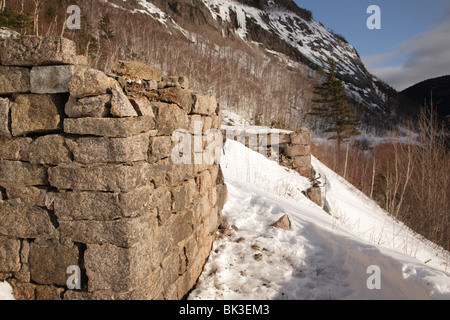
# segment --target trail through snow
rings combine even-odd
[[[234,141],[227,140],[221,164],[229,192],[228,201],[223,211],[224,218],[231,228],[215,242],[211,255],[196,288],[190,295],[189,299],[248,299],[252,300],[281,299],[450,299],[450,273],[446,272],[448,253],[417,236],[403,225],[395,221],[373,202],[317,160],[313,158],[313,166],[322,176],[323,192],[333,216],[328,214],[304,196],[302,192],[310,186],[310,181]],[[289,215],[292,225],[289,231],[274,228],[270,225],[285,214]],[[369,289],[374,274],[370,266],[379,267],[381,289]],[[422,262],[432,259],[428,264]]]

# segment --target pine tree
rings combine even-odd
[[[335,133],[328,139],[336,141],[335,158],[335,166],[337,166],[341,146],[342,142],[348,141],[352,136],[361,134],[357,128],[360,122],[354,115],[352,108],[349,104],[343,81],[337,78],[336,73],[337,62],[328,56],[328,72],[320,71],[325,78],[324,82],[319,86],[314,88],[314,94],[318,97],[312,100],[316,105],[312,109],[310,114],[324,119],[328,127],[322,132],[327,133]]]
[[[14,9],[8,8],[4,8],[4,10],[0,12],[0,26],[9,28],[17,31],[24,34],[32,31],[34,22],[32,14],[28,14],[18,13],[13,10]]]

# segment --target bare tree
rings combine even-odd
[[[34,32],[36,36],[39,36],[39,17],[41,9],[45,2],[49,1],[47,0],[33,0],[34,4]]]
[[[372,176],[370,192],[370,199],[373,199],[373,195],[375,183],[376,169],[376,159],[377,158],[373,157],[373,163],[372,172]]]

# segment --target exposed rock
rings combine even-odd
[[[167,77],[163,88],[159,90],[161,71],[141,64],[123,64],[128,70],[123,77],[109,76],[100,71],[72,65],[52,65],[71,56],[74,64],[79,62],[69,43],[62,40],[52,48],[52,40],[35,37],[19,41],[5,57],[20,64],[32,63],[31,79],[23,82],[32,88],[19,88],[22,75],[16,73],[7,83],[31,94],[8,92],[8,98],[0,98],[0,280],[10,280],[17,299],[181,299],[192,289],[202,271],[221,222],[221,211],[228,195],[218,163],[176,164],[171,160],[173,146],[172,133],[180,128],[187,137],[187,142],[191,142],[195,122],[199,138],[209,129],[217,129],[220,125],[219,109],[215,100],[204,96],[198,100],[197,114],[190,114],[195,100],[185,77]],[[69,265],[78,265],[82,272],[82,291],[65,289]],[[42,52],[40,45],[46,50],[59,50],[54,60],[50,60],[50,52]],[[33,59],[21,50],[28,48],[40,56]],[[5,40],[0,40],[1,58],[5,52]],[[202,149],[209,140],[205,136],[201,144]],[[28,69],[16,67],[3,71]],[[122,88],[114,78],[121,79]]]
[[[224,206],[227,201],[228,197],[228,190],[226,184],[221,184],[216,186],[217,191],[217,198],[216,205],[220,208],[222,208]]]
[[[159,160],[170,157],[172,150],[172,144],[171,137],[167,136],[160,136],[156,137],[152,137],[150,143],[150,159],[153,162],[159,161]]]
[[[288,215],[287,214],[283,216],[277,221],[273,224],[271,226],[282,229],[286,230],[290,230],[291,226],[291,222]]]
[[[0,159],[22,161],[20,160],[27,161],[29,158],[29,146],[33,140],[30,138],[12,138],[14,139],[2,138],[0,136]]]
[[[11,104],[8,98],[0,98],[0,137],[3,137],[10,138],[11,136],[9,125],[10,114],[10,110]]]
[[[30,92],[31,88],[30,87],[30,70],[26,68],[16,67],[12,67],[0,66],[0,94],[4,94],[25,93]]]
[[[191,179],[195,177],[194,166],[193,164],[173,164],[171,160],[169,159],[165,159],[170,162],[169,170],[166,174],[165,179],[166,177],[166,182],[168,185],[172,185],[172,186],[183,182],[184,181]]]
[[[149,102],[147,98],[143,97],[138,97],[134,98],[132,97],[131,96],[130,101],[137,112],[139,116],[147,116],[154,117],[154,114],[152,104]]]
[[[13,136],[20,136],[32,133],[40,133],[53,132],[62,129],[62,120],[64,105],[66,101],[64,95],[46,95],[31,94],[27,95],[18,95],[11,108],[11,127]]]
[[[153,117],[145,116],[140,117],[120,118],[87,118],[65,119],[64,124],[64,132],[72,134],[83,135],[91,135],[107,137],[128,137],[142,133],[151,132],[151,130],[155,129],[155,122]]]
[[[20,256],[20,248],[21,250],[20,240],[14,239],[0,235],[0,273],[6,273],[17,272],[21,269]]]
[[[296,171],[301,175],[308,178],[312,178],[315,174],[314,170],[310,164],[309,165],[302,167],[300,167],[296,168]]]
[[[136,189],[127,193],[111,193],[91,191],[78,192],[74,191],[66,192],[61,192],[55,197],[54,210],[59,219],[68,220],[85,220],[110,221],[126,217],[135,217],[151,204],[152,200],[153,187],[149,186]]]
[[[63,64],[74,64],[74,62],[80,62],[80,58],[76,54],[76,44],[72,41],[68,39],[59,37],[47,37],[23,36],[19,38],[10,38],[3,40],[0,44],[0,60],[4,66],[25,66],[29,67],[34,66],[42,66]]]
[[[111,221],[79,220],[70,220],[72,221],[62,220],[59,221],[59,229],[61,238],[65,239],[69,239],[73,241],[88,244],[111,244],[119,247],[130,248],[142,239],[143,235],[149,232],[150,229],[153,225],[153,220],[147,217],[137,217],[133,218],[119,219]]]
[[[36,286],[35,292],[36,298],[36,300],[41,301],[53,301],[62,300],[62,295],[66,290],[65,288],[53,286],[39,285],[40,286]],[[66,276],[69,277],[68,273]]]
[[[192,211],[182,210],[184,211],[179,212],[170,219],[165,225],[171,236],[174,242],[174,243],[178,243],[183,240],[187,238],[193,231],[193,216]]]
[[[40,207],[34,206],[16,201],[8,201],[0,202],[0,212],[2,213],[0,216],[0,234],[6,236],[22,238],[36,238],[40,236],[45,236],[49,238],[53,238],[56,231],[51,222],[48,212]]]
[[[297,168],[301,168],[305,167],[310,166],[311,162],[311,156],[309,155],[305,155],[307,156],[298,156],[294,157],[294,159],[293,164],[295,169]]]
[[[200,195],[203,196],[207,195],[209,190],[213,187],[213,185],[209,171],[206,170],[206,171],[201,172],[197,177],[197,183],[199,190]]]
[[[109,94],[102,95],[77,99],[71,96],[65,107],[65,112],[67,116],[72,118],[89,117],[106,117],[110,113],[111,101],[111,95]]]
[[[48,185],[47,172],[46,168],[40,165],[32,164],[18,161],[0,160],[0,182],[11,184],[21,184],[27,186],[33,186]]]
[[[71,78],[75,71],[76,71],[77,67],[73,66],[44,66],[40,67],[35,67],[31,69],[30,76],[31,93],[46,94],[65,93],[69,92],[69,85]]]
[[[294,145],[310,145],[311,139],[311,134],[308,132],[300,132],[302,131],[291,134],[291,143]]]
[[[48,169],[49,175],[49,180],[51,185],[59,189],[68,190],[84,191],[127,192],[134,190],[136,188],[149,184],[151,176],[151,166],[147,163],[138,163],[132,166],[128,165],[90,166],[86,167],[80,167],[72,165],[53,167]]]
[[[19,282],[17,279],[12,278],[8,280],[8,282],[11,286],[13,289],[14,298],[17,300],[35,300],[36,298],[35,293],[37,285],[28,282],[24,283]]]
[[[41,247],[32,242],[30,249],[29,261],[31,276],[31,280],[40,284],[52,284],[61,286],[65,286],[68,276],[66,272],[67,268],[72,265],[79,266],[79,251],[78,247],[74,246],[70,248],[62,245],[54,244],[45,247]]]
[[[160,81],[162,77],[162,72],[160,69],[135,61],[120,61],[114,65],[112,69],[112,72],[118,75],[141,79],[142,80],[147,80],[147,81],[151,80]]]
[[[112,89],[115,85],[119,86],[116,80],[107,76],[106,74],[98,70],[83,68],[76,71],[73,75],[70,81],[69,86],[69,91],[72,97],[77,99],[93,96],[106,94],[110,94]]]
[[[162,135],[171,136],[174,131],[181,129],[188,130],[189,128],[189,120],[188,115],[175,104],[159,103],[156,107],[156,128],[158,132],[158,135]]]
[[[307,156],[311,154],[311,149],[309,145],[294,145],[292,146],[288,145],[287,147],[286,145],[285,152],[286,156],[291,157],[289,158],[294,158],[298,156]]]
[[[174,76],[170,76],[168,77],[163,77],[160,83],[160,90],[161,88],[170,87],[178,87],[178,86],[184,89],[189,89],[189,82],[188,78],[183,76],[181,77]]]
[[[85,164],[94,163],[113,163],[128,162],[143,161],[147,159],[147,155],[149,143],[149,134],[142,134],[135,136],[124,138],[87,137],[76,139],[76,145],[73,150],[74,161]]]
[[[111,114],[115,117],[137,117],[138,115],[136,111],[131,103],[118,84],[117,84],[112,87]]]
[[[195,102],[192,109],[192,113],[204,115],[212,115],[216,112],[217,106],[217,102],[215,98],[215,97],[208,96],[196,94],[195,97]]]
[[[278,140],[279,144],[287,144],[291,143],[291,134],[281,133],[278,136]]]
[[[71,162],[71,153],[66,143],[65,138],[59,135],[48,135],[37,138],[30,146],[29,149],[29,154],[28,161],[34,164],[41,164],[58,165],[67,163]]]
[[[159,89],[159,99],[163,102],[176,104],[188,114],[191,112],[194,102],[194,98],[191,92],[187,90],[180,87],[168,87],[170,88]]]
[[[53,192],[49,192],[47,189],[30,186],[25,186],[17,184],[12,184],[10,185],[5,185],[6,192],[9,199],[19,199],[23,202],[28,204],[35,205],[41,207],[45,207],[51,209],[54,201],[55,193]]]
[[[171,208],[173,212],[178,212],[184,210],[186,207],[186,187],[183,185],[179,185],[181,186],[174,187],[171,192],[172,192],[172,199],[173,199]]]
[[[143,244],[132,248],[121,248],[107,244],[104,245],[88,245],[85,255],[86,272],[89,279],[88,289],[90,292],[100,290],[111,290],[117,292],[127,292],[139,286],[142,286],[143,280],[149,276],[151,268],[145,267],[149,265],[149,255],[145,252],[149,250],[147,245]]]
[[[317,187],[312,187],[307,190],[307,195],[310,200],[316,204],[321,207],[322,206],[322,202],[321,189],[318,185]]]

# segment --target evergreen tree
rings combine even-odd
[[[342,142],[348,141],[352,136],[361,134],[356,127],[360,124],[359,120],[355,118],[352,108],[349,104],[343,81],[336,77],[336,68],[337,64],[334,59],[328,57],[328,72],[320,71],[325,78],[324,82],[319,86],[314,88],[314,93],[318,98],[311,100],[317,105],[312,108],[311,114],[326,120],[327,128],[322,132],[327,133],[335,133],[328,139],[336,141],[336,154],[335,161],[337,162]]]
[[[0,26],[5,27],[12,29],[21,33],[28,33],[32,31],[34,22],[33,15],[31,14],[18,13],[13,10],[9,8],[4,8],[4,10],[0,12]]]

